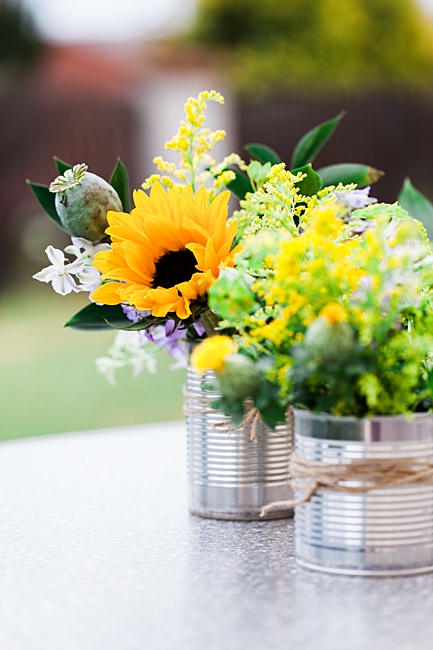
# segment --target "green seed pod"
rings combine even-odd
[[[354,348],[355,343],[353,330],[350,324],[344,321],[334,325],[330,325],[324,318],[319,317],[309,325],[304,340],[305,346],[312,356],[319,357],[325,362],[329,362],[333,363],[344,362],[348,360]]]
[[[258,391],[260,380],[260,374],[252,360],[241,354],[233,354],[225,356],[223,372],[217,374],[218,385],[222,396],[231,402],[241,401],[248,397],[253,397]]]
[[[59,176],[50,185],[50,191],[56,194],[55,199],[55,206],[63,227],[73,236],[84,238],[93,242],[98,242],[104,237],[105,231],[108,226],[107,217],[107,211],[122,212],[122,203],[117,193],[112,186],[100,177],[87,171],[87,164],[74,165],[73,169],[66,170],[63,176]]]

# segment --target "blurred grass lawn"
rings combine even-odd
[[[108,384],[107,379],[96,372],[95,358],[104,355],[114,338],[114,332],[81,332],[62,327],[68,318],[86,304],[86,296],[76,295],[62,297],[54,294],[50,286],[34,283],[33,287],[0,296],[0,440],[95,428],[120,426],[182,418],[182,391],[185,375],[184,370],[170,371],[171,359],[164,353],[158,353],[158,372],[153,376],[146,371],[134,381],[129,367],[117,374],[118,387],[114,388]]]

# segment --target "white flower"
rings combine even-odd
[[[49,245],[45,251],[49,260],[52,264],[33,276],[33,278],[42,282],[51,283],[55,292],[61,295],[66,295],[72,292],[79,292],[80,289],[72,275],[81,272],[84,267],[84,262],[77,260],[71,263],[67,261],[63,252]]]
[[[100,286],[102,279],[102,275],[97,269],[90,265],[85,265],[82,271],[76,273],[76,276],[80,283],[79,286],[79,290],[87,292],[92,293]]]
[[[75,255],[77,259],[86,258],[90,260],[93,260],[95,254],[102,251],[110,250],[110,246],[108,243],[104,243],[95,245],[90,241],[83,238],[71,237],[72,241],[72,245],[67,246],[65,249],[66,253]]]
[[[362,208],[367,206],[373,203],[377,202],[377,198],[369,197],[370,185],[362,189],[346,190],[341,191],[339,190],[335,191],[335,194],[339,202],[345,205],[349,208],[354,210]]]
[[[157,361],[154,354],[158,349],[156,346],[152,353],[145,348],[147,341],[143,341],[139,331],[119,331],[117,334],[113,344],[108,351],[109,356],[98,358],[96,364],[98,372],[106,377],[110,384],[116,386],[115,376],[116,370],[129,365],[132,367],[132,376],[135,380],[146,368],[153,375],[156,371]]]
[[[79,283],[78,287],[80,291],[84,291],[92,293],[100,286],[102,279],[101,273],[92,265],[92,261],[96,253],[103,251],[110,250],[110,245],[106,243],[94,245],[92,242],[84,238],[71,237],[73,243],[65,248],[65,252],[76,256],[76,262],[80,262],[84,265],[82,271],[76,273]]]
[[[95,360],[98,373],[99,373],[106,377],[109,383],[114,387],[117,385],[115,378],[116,369],[117,370],[125,366],[124,362],[120,360],[114,359],[111,357],[102,357]]]

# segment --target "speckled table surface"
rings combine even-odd
[[[433,575],[394,579],[349,578],[309,572],[297,568],[292,553],[292,520],[244,523],[200,519],[188,514],[185,467],[185,434],[181,422],[105,431],[67,434],[4,443],[0,444],[0,650],[406,650],[431,650],[433,646]]]

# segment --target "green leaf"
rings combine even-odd
[[[274,402],[267,407],[260,410],[260,414],[262,418],[266,425],[274,430],[277,425],[286,423],[287,411],[287,407],[277,403],[278,402]]]
[[[153,325],[166,323],[170,319],[167,317],[158,317],[150,316],[142,319],[133,324],[129,319],[129,325],[125,326],[117,326],[113,324],[111,325],[116,329],[127,331],[140,331],[148,329]]]
[[[344,163],[327,166],[317,170],[321,177],[323,182],[323,187],[341,184],[345,185],[354,183],[361,187],[373,184],[379,180],[385,173],[367,165],[352,163]]]
[[[294,169],[305,166],[313,161],[315,157],[330,137],[338,125],[340,121],[345,114],[343,110],[339,115],[332,119],[319,125],[308,132],[300,139],[295,148],[292,157],[291,168]]]
[[[227,168],[227,169],[223,171],[232,171],[237,177],[227,185],[228,189],[232,191],[239,199],[243,200],[248,192],[253,193],[254,190],[248,178],[236,170]]]
[[[398,203],[414,218],[420,221],[426,229],[428,238],[433,241],[433,203],[418,190],[413,186],[409,178],[405,178],[402,188],[398,197]]]
[[[59,157],[54,156],[54,159],[59,175],[63,175],[66,170],[71,169],[72,169],[72,165],[69,164],[65,162],[58,158]]]
[[[321,176],[317,172],[313,170],[311,164],[306,165],[306,166],[291,170],[292,174],[296,174],[300,172],[307,175],[304,179],[295,184],[300,190],[300,191],[303,196],[312,196],[318,192],[323,186]]]
[[[85,330],[97,330],[114,328],[119,327],[123,327],[128,328],[131,324],[131,320],[127,318],[120,306],[99,305],[91,303],[75,314],[65,325],[65,327],[70,327],[74,329]]]
[[[231,418],[233,427],[239,426],[242,422],[244,418],[244,407],[242,402],[233,402],[225,398],[221,397],[212,401],[211,404],[212,408],[217,409],[222,411],[226,416]]]
[[[34,195],[43,209],[50,218],[63,230],[67,231],[62,225],[59,217],[56,210],[55,203],[55,194],[49,191],[48,186],[36,183],[26,180]]]
[[[265,145],[256,143],[252,143],[244,146],[245,151],[250,155],[261,163],[265,165],[268,161],[273,165],[277,164],[282,162],[280,156],[271,148]]]
[[[118,157],[116,165],[109,182],[118,194],[122,204],[124,212],[130,212],[130,190],[128,173],[125,166]]]

